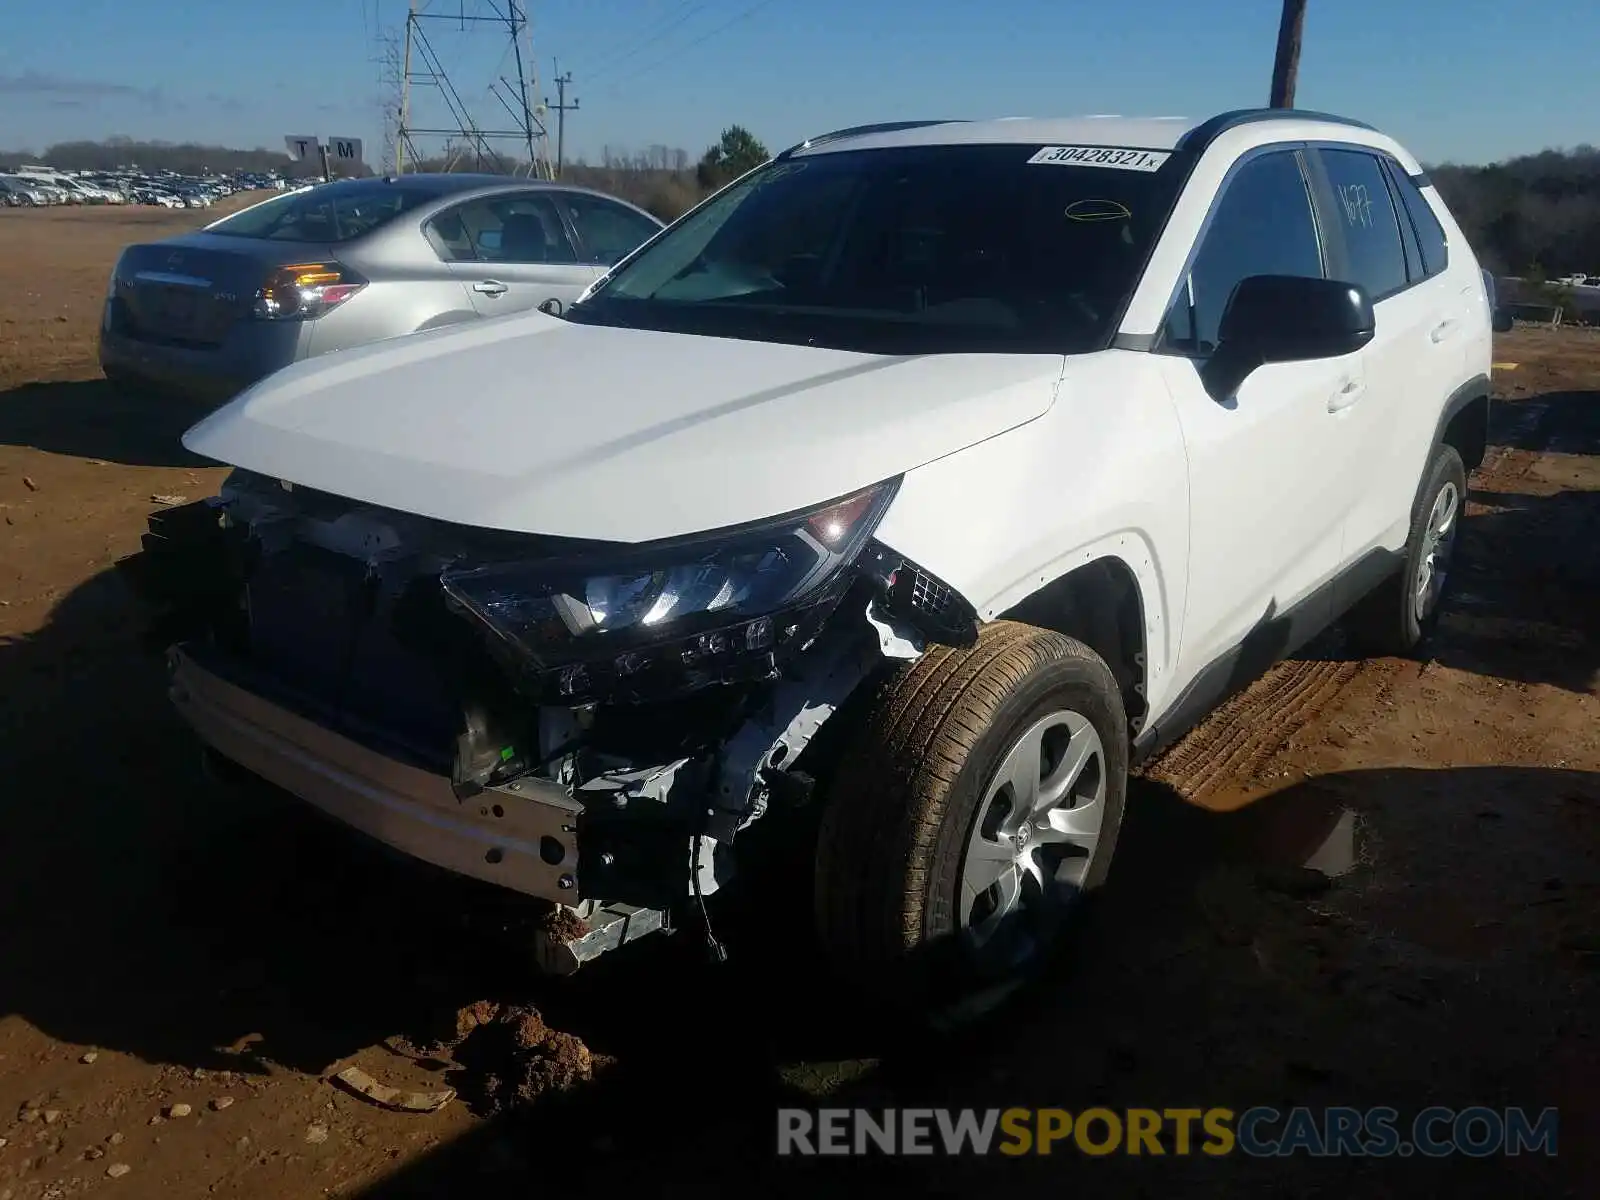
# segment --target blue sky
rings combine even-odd
[[[907,117],[1093,113],[1196,115],[1265,103],[1280,0],[986,0],[529,0],[539,72],[551,97],[552,58],[573,75],[580,109],[568,122],[568,157],[661,144],[699,153],[728,122],[744,123],[773,148],[826,128]],[[54,141],[112,135],[276,147],[288,132],[363,137],[372,161],[382,140],[377,31],[403,26],[406,0],[8,0],[0,5],[0,148],[44,146]],[[1395,134],[1426,161],[1489,161],[1544,148],[1600,140],[1600,0],[1310,0],[1297,103],[1365,119]],[[502,58],[503,38],[434,21],[430,40],[469,108],[485,127],[506,116],[487,88]],[[428,0],[429,12],[484,11],[484,0]],[[419,91],[415,120],[445,121],[439,102]]]

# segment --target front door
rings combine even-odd
[[[1261,366],[1231,396],[1215,400],[1203,387],[1199,371],[1215,347],[1223,311],[1238,281],[1250,275],[1325,276],[1322,249],[1301,157],[1295,150],[1273,150],[1247,160],[1227,182],[1157,344],[1163,373],[1184,432],[1189,461],[1191,550],[1178,676],[1183,683],[1222,660],[1233,659],[1243,682],[1332,619],[1330,580],[1339,572],[1343,524],[1355,488],[1351,445],[1339,410],[1364,387],[1360,356]]]

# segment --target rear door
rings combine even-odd
[[[555,193],[560,207],[576,237],[579,256],[585,262],[608,268],[614,265],[661,229],[661,224],[646,214],[621,203],[603,197],[574,192]]]
[[[568,231],[548,191],[505,192],[469,200],[437,214],[429,223],[429,237],[451,263],[451,271],[469,290],[474,309],[485,318],[534,309],[552,301],[568,307],[604,269],[582,263]]]
[[[1346,527],[1344,559],[1355,565],[1379,547],[1392,550],[1404,544],[1412,505],[1442,405],[1462,379],[1468,323],[1467,299],[1444,271],[1442,238],[1430,237],[1425,250],[1386,157],[1376,150],[1354,147],[1322,147],[1312,153],[1316,180],[1324,193],[1325,239],[1331,249],[1332,275],[1363,286],[1375,304],[1375,339],[1361,352],[1367,385],[1361,395],[1336,415],[1356,447],[1359,474]],[[1358,586],[1364,576],[1351,577]]]

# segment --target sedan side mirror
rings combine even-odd
[[[538,310],[548,315],[555,316],[561,315],[563,308],[561,301],[556,298],[549,298],[542,302],[538,306]]]
[[[1372,340],[1375,332],[1375,316],[1370,298],[1362,286],[1340,281],[1309,277],[1260,275],[1247,277],[1236,286],[1222,315],[1216,348],[1200,373],[1209,396],[1220,402],[1232,396],[1249,375],[1262,365],[1339,357],[1356,352]]]

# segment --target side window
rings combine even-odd
[[[561,202],[581,243],[585,258],[592,262],[614,264],[659,230],[655,223],[626,207],[600,198],[580,195],[562,196]]]
[[[1408,283],[1405,255],[1397,217],[1380,161],[1373,154],[1354,150],[1323,150],[1319,152],[1333,192],[1334,205],[1331,216],[1339,224],[1347,254],[1349,282],[1364,286],[1374,303],[1404,288]]]
[[[1421,191],[1401,169],[1391,168],[1391,174],[1397,191],[1408,214],[1420,246],[1423,268],[1426,275],[1430,277],[1443,271],[1448,266],[1448,247],[1443,227]]]
[[[424,232],[430,244],[441,259],[447,262],[476,262],[477,256],[473,236],[468,230],[464,215],[476,206],[470,203],[453,206],[437,214],[425,224]]]
[[[574,264],[578,259],[554,205],[547,196],[535,193],[508,193],[464,202],[433,217],[428,224],[427,234],[436,251],[445,261],[514,264]]]
[[[1403,206],[1395,182],[1399,169],[1395,162],[1386,158],[1382,162],[1383,173],[1389,188],[1391,201],[1397,212],[1408,281],[1413,283],[1423,280],[1426,276],[1421,259],[1421,252],[1413,225]]]
[[[1164,327],[1163,348],[1182,353],[1206,355],[1214,350],[1223,312],[1238,282],[1251,275],[1290,275],[1320,278],[1324,275],[1319,239],[1307,187],[1294,151],[1278,151],[1248,161],[1232,178],[1218,203],[1187,278]]]

